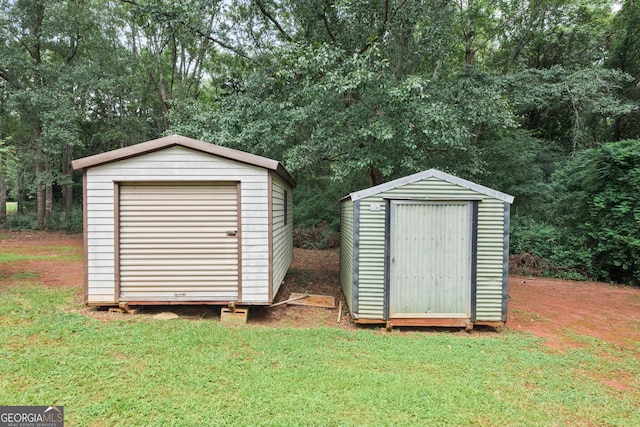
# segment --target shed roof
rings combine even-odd
[[[514,197],[512,196],[484,186],[440,171],[435,169],[430,169],[425,171],[414,174],[356,192],[351,193],[343,199],[350,199],[354,201],[361,199],[413,183],[424,179],[435,178],[448,182],[484,195],[498,199],[511,204],[513,203]]]
[[[241,151],[178,135],[172,135],[126,147],[79,159],[72,161],[73,170],[84,169],[118,161],[175,146],[179,146],[187,148],[247,164],[275,171],[282,178],[292,186],[296,185],[295,181],[282,165],[278,161]]]

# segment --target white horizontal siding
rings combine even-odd
[[[268,196],[267,170],[262,168],[218,157],[181,147],[171,147],[166,149],[87,169],[85,206],[86,204],[88,242],[87,246],[89,278],[88,289],[88,303],[118,302],[114,293],[115,285],[114,270],[114,181],[224,181],[241,183],[241,208],[242,218],[267,218]],[[248,254],[245,263],[245,254],[260,252],[268,253],[268,225],[263,221],[251,221],[249,225],[241,227],[242,251],[243,302],[252,303],[268,303],[269,263],[255,263]],[[250,296],[250,300],[244,300],[244,295]]]
[[[88,264],[95,268],[93,268],[93,273],[91,274],[99,274],[97,275],[104,274],[108,274],[113,275],[114,273],[114,268],[112,267],[106,267],[101,265],[101,263],[96,263],[94,260],[92,265],[91,261],[90,263]]]
[[[254,221],[249,221],[249,223],[243,223],[242,231],[247,234],[253,237],[253,238],[268,237],[268,232],[264,232],[268,225],[268,222],[258,223],[254,223]]]
[[[113,226],[114,224],[114,220],[113,216],[110,217],[92,216],[90,220],[89,219],[87,224],[90,230],[94,225],[101,226]]]
[[[292,195],[292,187],[276,174],[272,174],[272,254],[273,258],[272,285],[272,297],[275,297],[293,260],[293,227],[292,208],[293,204]]]

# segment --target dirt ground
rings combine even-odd
[[[515,276],[509,278],[509,318],[505,327],[533,334],[544,339],[551,349],[561,351],[586,345],[584,337],[592,337],[625,348],[634,349],[640,341],[640,289],[626,286],[601,283],[567,281]],[[84,306],[83,301],[84,266],[83,261],[83,240],[81,236],[47,232],[13,232],[0,230],[0,253],[37,255],[41,259],[0,263],[0,284],[14,286],[33,282],[48,287],[77,287],[76,310],[106,321],[126,315]],[[323,326],[355,329],[339,285],[339,250],[319,251],[295,249],[292,267],[276,297],[276,302],[284,301],[294,292],[334,296],[336,305],[333,309],[289,305],[285,304],[274,307],[251,307],[249,314],[249,323],[273,327],[306,327]],[[143,316],[152,316],[164,310],[170,310],[188,318],[214,318],[220,315],[220,307],[145,307],[139,313]],[[477,333],[496,333],[481,328]]]

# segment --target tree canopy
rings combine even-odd
[[[4,200],[17,200],[22,219],[35,212],[34,224],[14,216],[13,221],[43,228],[58,226],[76,229],[79,222],[73,200],[81,185],[69,166],[71,159],[137,143],[173,132],[281,160],[300,184],[295,194],[295,222],[302,227],[326,223],[339,230],[338,199],[349,192],[429,168],[437,168],[515,195],[513,236],[519,250],[531,251],[558,264],[575,265],[592,277],[613,280],[638,280],[621,273],[637,265],[626,261],[638,257],[638,230],[611,226],[617,221],[632,226],[630,218],[607,217],[594,206],[569,207],[568,200],[603,201],[607,211],[616,212],[633,201],[610,196],[633,194],[633,173],[605,176],[601,170],[615,167],[620,156],[631,159],[638,151],[640,54],[637,34],[640,10],[636,0],[528,0],[363,0],[250,0],[177,2],[166,0],[0,0],[0,221],[7,221]],[[569,234],[566,247],[539,244],[532,229],[549,229]],[[619,250],[602,248],[603,241],[618,242]],[[607,178],[606,187],[595,184]]]

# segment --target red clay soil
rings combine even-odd
[[[0,285],[20,284],[27,282],[35,282],[43,286],[76,287],[82,293],[84,281],[83,246],[82,236],[40,231],[10,232],[0,229],[0,253],[32,256],[39,258],[34,260],[23,260],[0,264]]]
[[[640,289],[627,286],[590,282],[581,282],[513,276],[509,278],[509,305],[508,328],[530,332],[545,339],[550,347],[560,349],[571,347],[581,347],[579,336],[592,337],[627,348],[636,348],[640,339]]]
[[[544,338],[552,349],[564,349],[581,346],[581,336],[591,337],[626,348],[636,348],[640,339],[640,289],[624,286],[601,283],[581,282],[511,276],[509,282],[509,317],[506,327]],[[84,265],[82,259],[82,236],[47,232],[14,232],[0,230],[0,253],[37,255],[45,259],[0,263],[0,286],[37,283],[43,286],[75,287],[79,290],[76,300],[78,311],[107,320],[121,315],[83,306]],[[339,250],[323,251],[296,249],[291,269],[276,297],[276,302],[286,300],[292,292],[335,296],[336,309],[284,305],[270,308],[251,307],[248,323],[276,327],[288,326],[304,328],[322,326],[352,329],[356,327],[351,320],[339,284]],[[179,314],[193,314],[199,317],[217,317],[220,312],[220,307],[207,307],[198,309],[194,307],[170,307],[172,311],[185,310]],[[143,309],[141,313],[154,314],[163,308],[152,307]]]

